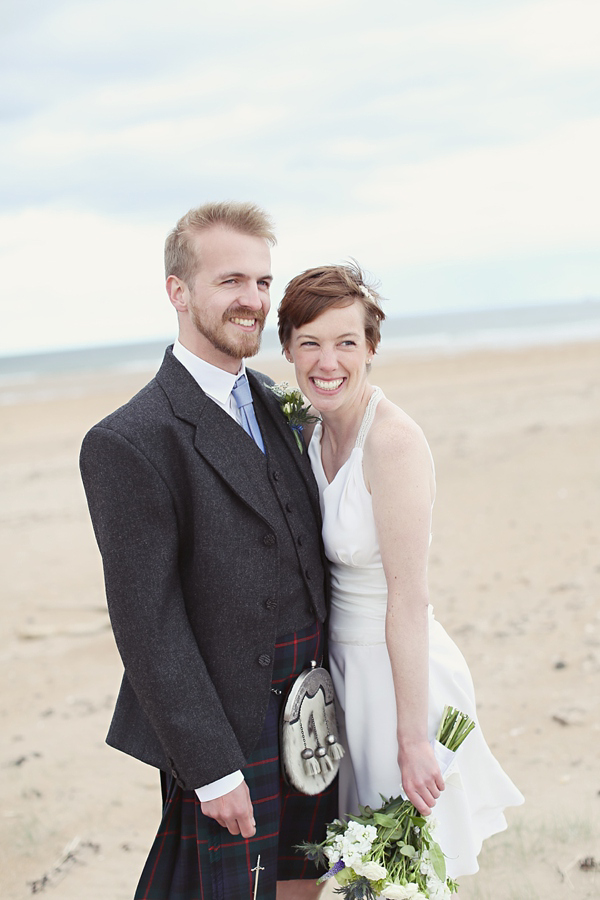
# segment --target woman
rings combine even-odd
[[[482,840],[506,827],[503,808],[522,803],[523,798],[492,755],[478,726],[458,751],[454,774],[445,781],[432,746],[446,703],[458,708],[476,720],[474,692],[469,670],[461,653],[434,617],[428,598],[427,569],[435,479],[431,452],[419,426],[369,382],[368,373],[380,339],[380,324],[384,317],[377,293],[365,284],[361,270],[354,266],[329,266],[308,270],[290,281],[279,309],[279,335],[287,360],[294,363],[299,387],[322,418],[311,434],[308,452],[319,488],[323,515],[323,539],[331,570],[332,600],[329,623],[331,671],[339,706],[341,737],[347,751],[340,770],[340,814],[357,813],[358,804],[379,807],[381,796],[397,796],[400,788],[424,816],[435,808],[438,840],[446,856],[448,875],[453,878],[477,871]]]

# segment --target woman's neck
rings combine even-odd
[[[330,412],[320,413],[322,422],[322,441],[329,445],[329,450],[334,458],[340,455],[345,456],[342,463],[349,454],[356,441],[357,436],[361,426],[368,403],[375,389],[371,384],[366,383],[359,399],[351,406]]]

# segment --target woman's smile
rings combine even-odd
[[[309,379],[317,389],[331,393],[339,389],[346,379],[342,377],[340,377],[333,379],[325,379],[314,376]]]

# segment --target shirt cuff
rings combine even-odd
[[[242,771],[238,770],[215,781],[201,787],[195,790],[196,795],[201,802],[206,802],[220,797],[232,791],[244,781]]]

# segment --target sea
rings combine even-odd
[[[387,318],[382,327],[381,354],[453,354],[480,349],[518,349],[530,346],[600,340],[600,299],[590,299],[568,303],[397,316]],[[174,336],[166,336],[161,340],[75,348],[56,351],[0,357],[0,405],[17,402],[23,388],[53,376],[101,373],[154,372],[160,363],[166,346],[172,342]],[[277,357],[281,354],[276,329],[267,327],[264,332],[260,358]]]

